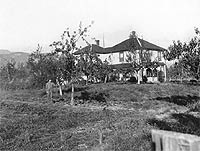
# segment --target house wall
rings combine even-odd
[[[164,62],[165,60],[163,56],[163,53],[158,51],[151,51],[152,54],[151,61],[155,61],[154,60],[161,62]]]
[[[123,51],[124,58],[123,61],[120,61],[120,53],[119,52],[107,54],[99,54],[99,57],[102,61],[106,60],[111,64],[115,64],[128,63],[127,60],[127,55],[130,53],[127,51]]]
[[[126,63],[127,62],[126,59],[126,55],[129,53],[126,51],[122,52],[124,53],[124,61],[122,62],[120,61],[119,56],[119,52],[115,53],[105,54],[99,54],[99,58],[103,61],[107,60],[110,64],[115,64]]]
[[[129,51],[123,51],[124,57],[124,61],[120,61],[120,54],[119,52],[115,53],[103,54],[99,54],[100,59],[103,61],[107,60],[110,64],[115,64],[128,63],[127,60],[127,56],[129,53]],[[152,55],[151,56],[151,61],[156,61],[163,62],[165,61],[163,56],[162,52],[154,51],[150,51]],[[139,50],[136,50],[136,55],[135,57],[138,62],[139,60]]]
[[[99,54],[99,59],[100,57],[101,61],[105,61],[105,60],[109,61],[109,56],[112,54]]]

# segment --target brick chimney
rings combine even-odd
[[[98,45],[99,47],[100,44],[100,40],[95,40],[97,46]]]
[[[136,31],[131,31],[130,36],[129,34],[129,38],[137,38],[136,33]]]

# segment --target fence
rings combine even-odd
[[[175,132],[159,130],[152,130],[152,151],[200,151],[200,137],[194,136],[196,135],[184,134]]]

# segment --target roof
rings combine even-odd
[[[116,69],[123,69],[132,68],[133,67],[131,63],[124,63],[122,64],[117,64],[109,65],[111,68]]]
[[[105,49],[106,48],[103,48],[97,45],[93,44],[92,45],[92,51],[97,53],[100,54],[106,54],[107,53]],[[87,51],[91,49],[91,46],[87,46],[83,48],[75,52],[74,51],[74,55],[78,55],[82,53],[83,52]]]
[[[133,50],[143,49],[148,50],[162,51],[166,51],[167,50],[161,47],[151,43],[145,40],[138,38],[132,38],[128,39],[112,47],[105,48],[108,50],[106,51],[110,53],[125,51],[134,49]]]
[[[151,43],[145,40],[138,38],[129,38],[131,39],[127,39],[116,45],[115,45],[112,47],[103,48],[97,45],[93,44],[92,45],[92,51],[97,53],[100,54],[105,54],[119,52],[130,50],[136,50],[143,49],[148,50],[161,51],[165,51],[167,50],[161,47]],[[89,47],[91,46],[87,46],[83,48],[82,49],[75,52],[74,54],[77,55],[91,48]]]

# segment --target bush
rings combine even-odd
[[[107,103],[107,99],[109,96],[110,95],[106,92],[102,91],[103,92],[99,91],[101,92],[97,91],[90,92],[86,91],[82,91],[84,92],[81,92],[81,96],[77,98],[79,99],[85,101],[83,102],[90,101],[94,100],[100,103]]]
[[[142,79],[145,84],[148,80],[146,76],[143,76]]]
[[[109,79],[109,82],[115,82],[119,79],[118,78],[116,75],[112,74]]]
[[[137,81],[136,77],[132,76],[134,77],[129,77],[131,78],[127,81],[133,83],[137,83]]]
[[[0,83],[0,88],[6,90],[18,90],[30,88],[30,82],[26,80],[22,79],[16,79],[12,82],[5,81]]]

